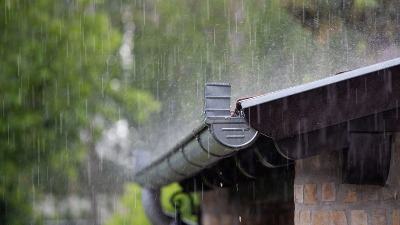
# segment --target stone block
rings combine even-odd
[[[315,205],[317,202],[317,185],[314,183],[309,183],[304,186],[304,203],[308,205]]]
[[[357,191],[356,187],[346,187],[345,190],[345,195],[343,201],[343,202],[348,203],[353,203],[357,202]]]
[[[335,183],[331,182],[324,182],[322,185],[322,201],[329,202],[335,201],[336,199],[336,192]]]
[[[346,215],[344,211],[332,211],[330,214],[330,225],[348,225]]]
[[[329,222],[329,215],[328,211],[313,211],[312,214],[312,225],[327,225]]]
[[[400,209],[396,209],[398,210],[394,210],[392,216],[393,225],[400,225]]]
[[[367,212],[364,210],[352,210],[351,213],[351,225],[368,225],[368,221]]]
[[[294,225],[300,225],[299,218],[300,220],[299,216],[300,218],[300,214],[298,210],[295,210],[294,217]]]
[[[306,211],[301,211],[300,214],[299,225],[309,225],[311,224],[311,220],[310,211],[308,210]]]
[[[375,189],[371,190],[362,190],[361,192],[362,196],[362,200],[365,201],[377,201],[378,199],[378,190],[374,190]]]
[[[386,215],[386,211],[382,209],[380,210],[376,210],[373,212],[372,219],[372,225],[387,225]]]
[[[303,203],[303,185],[294,185],[294,202],[297,203]]]

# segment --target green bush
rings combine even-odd
[[[126,185],[124,194],[120,200],[121,205],[126,209],[120,212],[116,212],[106,223],[106,225],[151,225],[151,223],[146,216],[142,205],[141,198],[141,188],[138,184],[134,183],[130,183]],[[194,222],[197,221],[197,216],[192,214],[192,209],[190,201],[187,195],[182,193],[182,189],[177,182],[161,188],[161,204],[164,210],[169,214],[174,215],[175,213],[175,208],[179,203],[182,213],[182,217],[189,220]],[[198,208],[199,202],[198,194],[190,193],[191,198],[192,197],[194,206]],[[175,195],[174,201],[170,200],[173,195]]]

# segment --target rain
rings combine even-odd
[[[227,83],[231,84],[230,111],[234,112],[238,99],[269,93],[334,76],[353,70],[400,57],[399,1],[355,0],[314,1],[306,0],[208,0],[204,1],[186,0],[83,1],[79,0],[41,1],[0,0],[0,103],[0,224],[72,224],[93,225],[152,224],[141,197],[146,191],[135,179],[136,174],[152,163],[171,166],[172,154],[177,152],[190,159],[191,139],[201,144],[202,131],[210,129],[205,125],[205,95],[204,86],[208,83]],[[275,201],[290,201],[294,208],[293,195],[294,174],[284,174],[289,182],[279,181],[275,192],[264,193],[262,186],[280,179],[276,173],[256,184],[258,177],[256,162],[270,165],[261,157],[265,150],[250,156],[240,149],[234,149],[233,153],[220,156],[214,152],[214,136],[208,135],[204,145],[205,157],[194,156],[197,161],[187,166],[187,171],[178,171],[175,175],[192,189],[190,193],[178,182],[168,182],[168,177],[160,178],[161,189],[154,192],[161,204],[152,209],[169,219],[187,221],[181,224],[199,224],[210,209],[204,207],[215,199],[217,203],[228,201],[232,206],[231,217],[218,220],[230,224],[252,224],[250,217],[261,218],[263,213],[258,207],[265,198]],[[267,141],[264,147],[280,146],[282,152],[293,146],[298,147],[293,156],[310,153],[301,148],[310,144],[304,130],[324,124],[336,113],[333,100],[327,108],[330,112],[321,121],[303,118],[294,125],[283,119],[278,129],[296,128],[292,135],[299,135],[297,142]],[[365,87],[360,86],[346,92],[356,105],[363,103],[369,90],[365,78]],[[396,75],[391,72],[385,73],[384,89],[388,94],[397,91],[393,80]],[[214,176],[221,180],[208,182],[210,175],[222,162],[233,168],[228,172],[224,170]],[[316,135],[321,142],[328,142],[329,130]],[[273,112],[290,108],[290,102],[284,102],[282,108],[269,110]],[[340,94],[333,89],[324,97],[329,98]],[[398,120],[398,99],[392,107]],[[376,115],[372,120],[377,130],[380,125]],[[299,165],[286,163],[284,167],[293,169]],[[383,123],[383,134],[391,130]],[[159,160],[167,156],[168,165]],[[213,163],[198,166],[204,160]],[[309,108],[319,110],[311,102]],[[261,132],[262,138],[271,136]],[[356,157],[354,152],[349,152],[350,157]],[[255,107],[254,111],[266,110]],[[247,209],[245,204],[254,204]]]

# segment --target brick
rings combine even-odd
[[[299,223],[300,221],[299,225],[309,225],[311,224],[310,211],[301,211],[300,214],[300,218]]]
[[[311,184],[306,184],[304,187],[304,203],[308,205],[315,205],[317,202],[317,185],[314,183],[309,183]]]
[[[330,215],[330,225],[348,225],[346,215],[344,211],[332,211]]]
[[[300,214],[298,210],[295,210],[294,217],[294,225],[300,225],[300,221],[299,220]]]
[[[372,225],[387,225],[386,215],[386,211],[382,209],[383,210],[378,210],[374,211],[373,215],[372,216]]]
[[[295,203],[303,203],[303,185],[294,185],[294,199]]]
[[[312,216],[312,225],[327,225],[329,222],[329,215],[328,211],[313,211]]]
[[[365,210],[352,210],[351,213],[351,225],[368,225],[368,221],[367,214]]]
[[[391,216],[393,216],[392,221],[393,221],[393,225],[400,225],[400,209],[395,210],[393,211],[393,215]]]
[[[322,185],[322,201],[327,202],[331,202],[336,200],[336,192],[335,183],[331,182],[324,182]]]
[[[348,187],[345,194],[343,201],[343,202],[348,203],[353,203],[357,202],[357,191],[356,187]]]
[[[365,201],[377,201],[378,199],[378,191],[376,190],[363,190],[362,193],[362,200]]]

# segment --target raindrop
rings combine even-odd
[[[101,81],[101,88],[102,98],[104,98],[104,79],[102,76]],[[69,94],[69,91],[68,92]]]
[[[103,171],[103,157],[104,159],[103,155],[103,151],[101,151],[100,154],[100,163],[99,168],[100,166],[100,171]]]
[[[293,52],[292,57],[292,71],[294,75],[295,69],[295,55]]]
[[[235,16],[235,29],[237,35],[238,32],[238,15],[236,11]]]
[[[65,147],[67,151],[68,149],[68,134],[69,133],[65,132]]]
[[[210,18],[210,11],[209,0],[207,0],[207,20],[211,19]]]
[[[20,64],[21,58],[20,60],[21,56],[19,55],[18,54],[17,61],[17,74],[19,78],[20,74]]]
[[[156,93],[156,100],[159,101],[159,81],[157,81],[157,85],[156,89],[157,87],[156,91],[157,95]]]
[[[67,104],[69,107],[70,103],[70,89],[68,84],[67,86]]]
[[[37,151],[38,159],[38,163],[40,163],[40,143],[38,140],[37,145]]]
[[[143,4],[143,26],[145,26],[146,22],[146,6],[144,2]]]
[[[196,83],[196,97],[199,98],[199,81],[197,78]],[[3,108],[3,117],[4,115],[4,107]],[[4,101],[3,100],[3,104],[4,106]]]
[[[213,42],[215,48],[216,45],[216,33],[215,28],[214,26],[213,33]]]
[[[61,112],[60,115],[60,134],[62,134],[63,126],[63,122],[62,124],[63,118],[63,116]]]
[[[40,178],[40,169],[38,164],[37,169],[37,186],[39,186]]]
[[[7,136],[8,140],[7,138],[8,142],[8,145],[10,145],[10,127],[8,122],[7,127]]]

